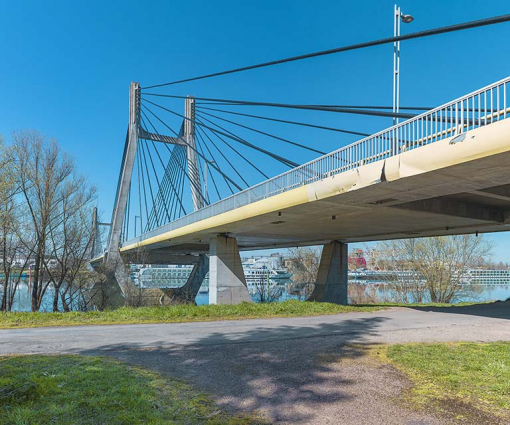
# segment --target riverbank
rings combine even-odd
[[[384,309],[388,306],[358,306],[354,305],[344,306],[330,303],[304,302],[290,300],[285,302],[265,303],[245,303],[237,305],[180,305],[164,307],[149,307],[131,308],[127,307],[114,310],[102,311],[57,313],[29,312],[13,312],[0,314],[0,329],[39,327],[58,326],[109,325],[115,324],[172,323],[267,318],[329,315],[354,312],[370,312]]]

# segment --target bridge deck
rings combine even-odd
[[[510,230],[507,218],[510,205],[510,120],[502,120],[466,131],[463,137],[445,137],[432,143],[385,158],[381,155],[342,172],[215,215],[213,205],[175,221],[123,244],[121,251],[126,253],[140,248],[184,253],[209,251],[209,238],[224,233],[235,236],[241,249],[250,249],[318,244],[337,239],[348,242],[478,232],[493,232]]]

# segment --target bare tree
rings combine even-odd
[[[27,248],[20,239],[21,224],[15,213],[16,207],[14,200],[12,198],[0,205],[0,251],[1,269],[3,273],[2,286],[2,296],[0,310],[5,311],[9,311],[12,309],[17,291],[23,275],[28,265],[29,258],[33,251],[33,246]]]
[[[463,280],[469,268],[485,261],[491,255],[492,247],[483,236],[467,235],[457,235],[428,238],[396,240],[384,242],[376,252],[377,259],[376,263],[381,269],[394,272],[390,288],[397,302],[420,302],[428,300],[432,302],[450,303],[456,300],[468,288]]]
[[[0,255],[1,269],[3,273],[0,310],[5,311],[10,311],[13,306],[16,293],[29,257],[31,252],[25,250],[20,239],[20,232],[22,228],[22,218],[17,212],[20,207],[15,197],[17,189],[13,176],[13,157],[9,149],[2,147],[0,136]],[[25,261],[20,264],[16,264],[16,260],[23,254],[25,254]]]
[[[320,261],[322,250],[322,246],[314,246],[310,247],[306,247],[290,248],[289,251],[290,270],[292,273],[293,290],[297,290],[304,293],[305,297],[307,297],[312,293],[319,269]]]
[[[45,259],[44,266],[54,290],[53,299],[53,311],[58,311],[59,297],[64,311],[71,311],[72,304],[67,296],[71,294],[74,281],[87,262],[93,237],[93,232],[91,219],[92,215],[91,210],[87,205],[91,202],[94,191],[87,188],[82,178],[70,183],[70,186],[62,200],[62,204],[57,225],[49,229],[48,241],[49,257],[55,262],[51,267]]]
[[[12,150],[14,157],[15,180],[20,192],[20,196],[26,208],[28,219],[31,229],[30,234],[24,236],[24,245],[28,249],[34,240],[34,270],[32,286],[32,311],[38,311],[41,305],[42,300],[50,284],[55,283],[49,274],[49,254],[54,254],[57,250],[52,241],[52,237],[61,232],[64,224],[68,222],[70,216],[77,213],[81,207],[89,202],[93,195],[93,189],[81,187],[86,184],[83,178],[76,177],[75,163],[59,146],[55,140],[47,140],[40,133],[33,131],[24,131],[13,134]],[[59,249],[64,249],[62,244]]]
[[[421,273],[419,260],[421,243],[419,239],[404,239],[398,240],[386,241],[369,251],[370,262],[374,268],[382,271],[378,278],[384,285],[391,295],[391,301],[403,303],[420,303],[424,301],[426,296],[427,290],[424,279]]]
[[[4,146],[3,141],[2,135],[0,135],[0,203],[3,203],[11,199],[17,192],[13,170],[14,161],[14,157],[12,154],[12,150]]]
[[[164,297],[164,291],[158,288],[148,287],[150,288],[144,288],[144,284],[139,275],[137,286],[134,281],[129,281],[128,283],[124,288],[124,293],[125,305],[131,307],[153,306],[161,304],[162,297]],[[129,256],[129,261],[124,265],[126,268],[126,272],[130,277],[131,273],[131,264],[135,265],[143,265],[148,263],[149,253],[143,248],[139,248]]]
[[[267,270],[267,274],[265,276],[261,276],[255,279],[252,286],[254,289],[254,293],[258,301],[262,303],[267,302],[273,302],[279,299],[282,295],[284,288],[278,282],[271,278],[269,270]]]

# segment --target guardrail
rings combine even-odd
[[[510,106],[507,99],[507,87],[510,82],[510,76],[497,82],[372,135],[256,185],[178,219],[159,228],[124,243],[128,245],[146,238],[208,218],[316,181],[337,174],[429,144],[448,138],[461,135],[467,131],[487,125],[506,118],[510,115]]]

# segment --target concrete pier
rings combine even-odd
[[[167,289],[162,289],[165,295],[163,301],[171,303],[175,302],[188,303],[195,303],[196,297],[209,270],[209,258],[204,254],[200,254],[197,258],[197,262],[195,263],[186,283],[181,288]]]
[[[308,300],[313,301],[328,302],[346,305],[348,304],[348,244],[335,241],[324,246],[322,253],[318,274],[314,289]]]
[[[209,278],[209,304],[238,304],[244,302],[252,302],[247,286],[236,239],[228,236],[217,236],[210,239]]]

